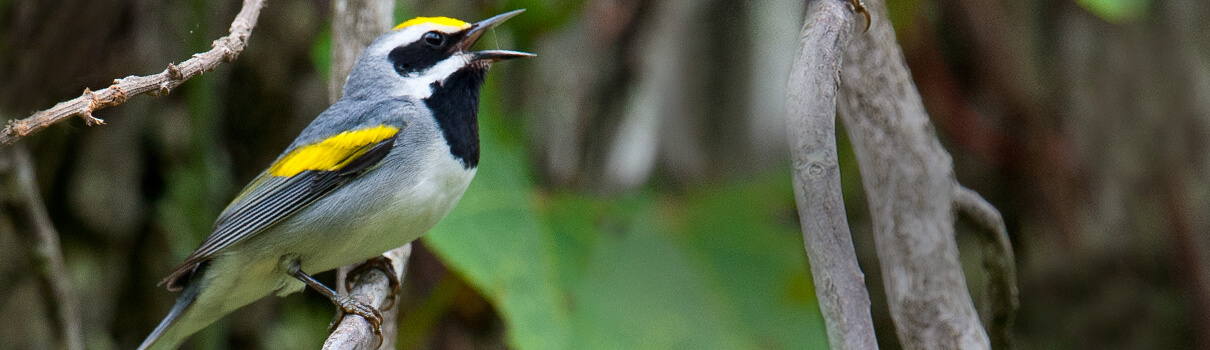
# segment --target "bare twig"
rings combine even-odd
[[[885,283],[890,313],[903,346],[907,349],[987,349],[990,345],[966,286],[958,255],[952,210],[955,181],[951,158],[937,139],[918,92],[913,83],[889,20],[884,0],[867,0],[866,7],[874,20],[868,32],[852,41],[845,52],[845,64],[841,70],[840,114],[846,125],[858,161],[874,227],[874,236]]]
[[[48,292],[45,298],[56,319],[62,348],[73,350],[83,350],[84,346],[78,303],[70,283],[70,275],[66,269],[58,237],[41,200],[34,177],[33,166],[28,153],[23,147],[14,147],[0,148],[0,209],[0,213],[9,216],[17,232],[30,247],[30,252],[43,284]]]
[[[831,349],[876,349],[877,345],[871,316],[869,295],[858,263],[846,217],[840,180],[835,132],[836,96],[844,50],[853,33],[854,13],[845,0],[822,0],[813,2],[803,29],[800,50],[792,68],[788,88],[787,123],[794,168],[794,187],[805,244],[820,306],[825,322]]]
[[[381,326],[382,336],[380,346],[378,336],[374,334],[370,323],[361,317],[345,317],[324,344],[324,349],[376,349],[375,345],[379,345],[377,349],[394,349],[398,311],[395,301],[398,297],[395,293],[385,270],[373,268],[365,269],[358,273],[349,277],[348,273],[356,266],[346,266],[338,271],[337,285],[343,290],[346,279],[352,283],[348,295],[357,300],[378,309],[382,310],[383,322]],[[390,262],[394,270],[396,281],[401,281],[405,275],[406,263],[411,253],[411,245],[409,244],[383,254]]]
[[[0,131],[0,144],[7,145],[58,122],[74,117],[80,117],[89,125],[105,124],[103,120],[94,117],[92,113],[97,110],[122,104],[130,97],[146,93],[156,96],[164,95],[187,80],[217,67],[220,63],[233,61],[246,46],[247,41],[257,21],[259,13],[264,4],[264,0],[244,0],[243,6],[231,25],[229,35],[214,41],[211,50],[196,54],[179,65],[169,64],[163,72],[146,76],[130,76],[120,79],[116,79],[112,85],[102,90],[92,91],[86,88],[81,96],[68,101],[61,102],[49,109],[37,112],[25,119],[10,121],[6,127]]]
[[[988,331],[993,349],[1012,349],[1012,328],[1019,303],[1014,254],[1003,219],[999,211],[976,192],[960,185],[955,188],[954,201],[955,210],[980,228],[980,238],[983,243],[983,255],[984,267],[987,271],[990,284],[987,297],[989,314],[984,316],[984,326]]]

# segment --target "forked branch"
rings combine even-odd
[[[841,69],[841,87],[838,97],[839,110],[848,132],[859,167],[873,226],[874,239],[888,301],[888,308],[904,349],[988,349],[991,345],[968,291],[954,235],[954,187],[956,183],[951,157],[938,140],[907,66],[888,17],[885,0],[864,0],[873,21],[868,32],[850,42],[845,51],[845,64]]]
[[[987,296],[989,307],[986,308],[989,314],[984,316],[984,325],[989,335],[993,348],[1000,349],[1012,349],[1012,327],[1019,304],[1014,254],[1003,219],[998,210],[975,191],[959,185],[955,190],[954,201],[955,211],[978,226],[980,239],[983,243],[983,263],[988,275],[989,285]]]

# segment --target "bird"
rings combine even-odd
[[[470,47],[486,32],[524,10],[514,10],[473,24],[446,17],[421,17],[409,20],[375,39],[356,60],[344,86],[342,98],[317,116],[266,170],[253,179],[219,215],[209,236],[161,284],[181,293],[168,314],[141,344],[138,349],[174,349],[196,332],[238,308],[271,294],[285,296],[310,286],[331,299],[341,312],[365,317],[377,330],[382,318],[374,308],[336,293],[309,275],[369,259],[421,237],[449,213],[467,189],[478,168],[480,153],[477,117],[480,90],[492,63],[535,55],[509,50],[470,51]]]

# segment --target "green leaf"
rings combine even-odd
[[[760,348],[813,349],[827,347],[824,325],[815,300],[800,229],[795,219],[797,215],[789,169],[783,169],[766,178],[744,183],[698,189],[682,199],[688,209],[684,215],[667,217],[667,221],[682,220],[685,228],[675,235],[687,251],[698,253],[699,268],[716,276],[716,287],[723,293],[725,300],[734,303],[744,330],[761,340]]]

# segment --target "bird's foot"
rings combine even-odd
[[[354,268],[346,274],[345,285],[345,290],[351,291],[354,277],[375,268],[383,272],[387,277],[392,293],[389,299],[389,303],[382,307],[382,309],[389,309],[394,306],[396,299],[401,292],[401,283],[398,278],[398,274],[390,260],[383,256],[378,256],[367,260]]]
[[[383,318],[380,312],[376,309],[366,304],[349,297],[343,296],[339,296],[333,300],[337,307],[337,312],[335,317],[329,325],[329,331],[335,330],[347,315],[351,314],[356,315],[361,317],[370,323],[374,335],[378,337],[380,346],[383,339],[381,329],[381,325],[383,322]]]
[[[383,340],[381,329],[383,318],[380,312],[376,309],[364,303],[347,296],[340,295],[335,291],[325,286],[313,277],[301,270],[301,263],[296,259],[289,262],[285,270],[289,275],[298,279],[330,299],[337,307],[337,314],[333,321],[329,324],[329,329],[333,330],[339,325],[346,315],[353,314],[360,316],[370,323],[373,333],[378,337],[379,343],[374,347],[376,348],[382,344]]]

